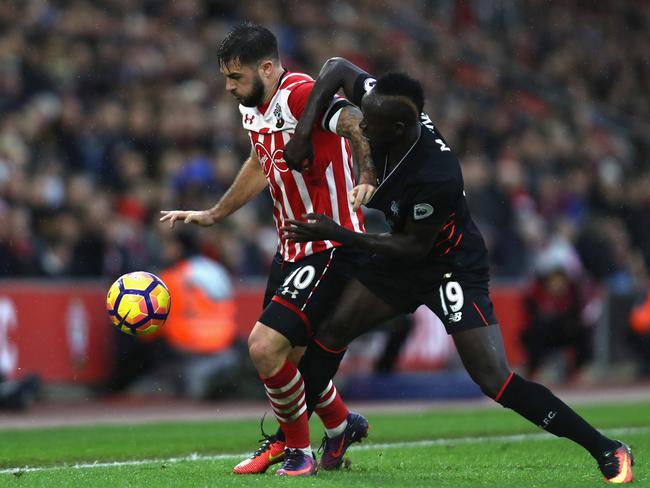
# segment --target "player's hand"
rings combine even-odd
[[[326,240],[336,240],[336,237],[342,227],[335,222],[330,218],[321,214],[304,214],[305,221],[301,221],[289,219],[285,220],[285,224],[281,229],[283,238],[296,242],[304,242]]]
[[[158,220],[161,222],[169,222],[170,228],[174,227],[176,221],[182,221],[187,224],[192,223],[204,226],[208,226],[213,225],[216,221],[211,212],[207,210],[197,211],[173,210],[161,210],[162,217]]]
[[[304,137],[294,134],[290,140],[285,145],[283,151],[283,157],[288,167],[293,170],[298,171],[308,170],[312,165],[314,157],[313,148],[311,141],[309,137]]]
[[[376,189],[375,185],[367,184],[363,183],[356,186],[348,193],[349,202],[352,204],[354,211],[358,210],[361,206],[367,204],[370,199],[374,193]]]

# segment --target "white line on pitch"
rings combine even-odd
[[[0,469],[0,474],[7,474],[74,469],[82,469],[162,464],[173,464],[190,461],[214,461],[245,458],[250,453],[205,455],[195,453],[187,456],[179,457],[108,462],[98,462],[68,465],[33,467],[26,466]],[[358,446],[352,446],[349,450],[373,450],[426,447],[445,445],[502,442],[519,442],[533,440],[553,439],[553,435],[544,432],[538,433],[492,436],[465,437],[388,443],[365,444]],[[614,435],[650,433],[650,427],[624,427],[626,428],[603,429],[603,432]]]

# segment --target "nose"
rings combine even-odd
[[[226,90],[231,93],[234,92],[235,88],[235,83],[231,80],[227,78],[226,81]]]
[[[359,127],[361,130],[365,130],[367,128],[367,124],[365,120],[366,119],[362,119],[359,123]]]

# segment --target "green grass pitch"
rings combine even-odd
[[[506,409],[434,410],[422,413],[368,414],[372,426],[369,440],[347,452],[352,466],[337,472],[320,472],[317,477],[306,479],[286,479],[275,477],[271,472],[257,476],[235,476],[230,471],[242,454],[254,448],[259,437],[259,427],[256,420],[170,423],[19,430],[0,430],[0,487],[7,487],[184,487],[248,487],[252,486],[357,487],[563,487],[605,486],[594,462],[586,452],[568,440],[550,437]],[[637,461],[635,468],[635,486],[650,486],[650,471],[644,461],[650,456],[650,403],[581,406],[576,409],[596,426],[632,445]],[[315,419],[312,423],[314,448],[319,445],[322,430]],[[267,428],[271,429],[274,423],[267,421]]]

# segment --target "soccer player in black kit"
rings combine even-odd
[[[526,380],[512,371],[507,363],[500,331],[488,292],[489,273],[487,251],[481,235],[468,212],[459,162],[446,141],[423,112],[424,99],[421,84],[402,73],[387,74],[377,80],[346,60],[334,57],[324,65],[292,140],[285,147],[284,158],[291,167],[300,168],[309,164],[311,127],[340,87],[352,102],[361,107],[364,118],[360,125],[369,141],[378,177],[377,188],[365,205],[383,212],[391,227],[391,232],[379,235],[355,233],[341,227],[325,216],[312,214],[304,216],[304,221],[290,220],[283,229],[286,237],[298,242],[328,239],[369,252],[371,256],[355,279],[350,282],[330,318],[322,325],[299,365],[303,375],[310,378],[313,391],[320,391],[334,375],[349,343],[376,325],[399,314],[412,312],[421,305],[426,305],[439,317],[452,337],[466,370],[486,395],[554,435],[570,439],[582,446],[595,458],[607,482],[626,483],[632,480],[632,453],[625,443],[605,437],[544,386]],[[307,391],[308,404],[313,393]]]

